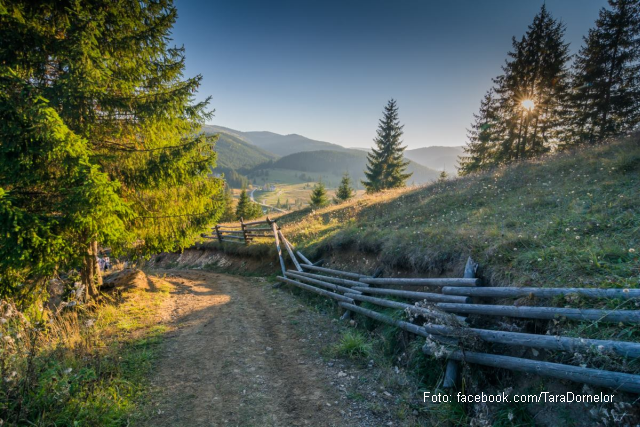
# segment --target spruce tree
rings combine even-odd
[[[236,215],[232,191],[229,185],[225,184],[223,196],[223,200],[224,208],[223,213],[219,221],[222,222],[231,222],[236,220]]]
[[[386,106],[377,131],[377,135],[374,141],[376,145],[367,156],[368,162],[365,172],[366,181],[362,181],[368,194],[388,189],[403,187],[412,174],[404,172],[409,162],[404,159],[404,151],[406,147],[402,146],[403,125],[401,125],[398,116],[398,108],[395,100],[391,99]]]
[[[348,173],[346,171],[343,175],[341,182],[337,190],[336,194],[336,198],[335,198],[337,202],[343,202],[348,200],[354,197],[355,193],[354,189],[351,186],[351,179]]]
[[[467,132],[468,138],[468,144],[463,148],[465,155],[459,157],[458,171],[460,175],[465,175],[489,168],[497,163],[497,152],[505,135],[504,131],[505,127],[500,115],[498,102],[492,89],[487,92],[481,103],[479,114],[474,114],[475,121]]]
[[[314,187],[311,194],[310,201],[310,206],[315,209],[323,207],[329,204],[329,201],[324,183],[320,180]]]
[[[609,137],[617,135],[633,129],[640,123],[640,0],[609,0],[610,9],[602,8],[595,26],[584,39],[585,44],[578,54],[574,64],[573,97],[574,114],[571,143],[595,143]]]
[[[109,246],[114,254],[126,252],[138,256],[185,247],[221,214],[221,181],[208,176],[215,160],[212,142],[199,133],[200,125],[211,115],[207,110],[208,100],[196,104],[193,100],[202,77],[184,79],[184,49],[168,45],[177,11],[170,0],[141,1],[78,2],[5,0],[0,8],[0,198],[0,292],[5,295],[37,286],[60,270],[80,267],[83,281],[92,296],[101,280],[96,260],[98,245]]]
[[[258,203],[251,201],[246,189],[242,189],[236,209],[236,219],[239,220],[241,219],[246,220],[254,219],[259,217],[263,215],[262,209]]]
[[[464,174],[517,160],[535,157],[552,150],[566,138],[568,107],[570,89],[568,63],[569,55],[568,44],[564,42],[565,26],[554,19],[543,5],[525,34],[520,40],[513,38],[511,51],[503,68],[503,74],[493,79],[494,87],[485,97],[469,133],[469,143],[465,151],[467,155],[460,162],[461,173]],[[532,101],[533,105],[526,105],[524,101]]]

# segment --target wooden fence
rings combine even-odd
[[[245,222],[241,219],[239,225],[217,225],[212,229],[216,235],[211,236],[204,234],[200,236],[209,239],[217,239],[219,243],[248,244],[256,238],[276,238],[277,229],[276,221],[268,217],[264,220],[251,222]]]
[[[640,310],[598,309],[585,309],[533,306],[524,307],[504,304],[505,299],[525,296],[547,298],[561,295],[576,294],[586,298],[619,298],[624,301],[640,297],[639,289],[549,288],[484,287],[476,277],[477,265],[469,258],[462,278],[376,278],[359,273],[339,270],[314,265],[288,241],[276,225],[272,224],[282,275],[277,277],[279,281],[334,300],[345,310],[344,319],[355,313],[386,323],[428,339],[422,352],[432,355],[443,349],[449,358],[443,382],[445,388],[454,387],[459,381],[459,362],[477,364],[577,382],[640,394],[640,375],[525,358],[479,351],[469,347],[469,343],[480,343],[481,347],[493,350],[492,344],[500,344],[497,351],[511,347],[520,347],[562,352],[596,352],[600,354],[611,354],[624,359],[640,359],[640,343],[615,340],[606,340],[536,334],[472,327],[464,315],[479,316],[495,316],[530,319],[559,319],[620,324],[625,323],[640,324]],[[421,320],[403,321],[368,308],[360,307],[361,302],[374,306],[402,310]],[[287,270],[280,245],[284,246],[295,269]],[[487,304],[486,299],[499,299],[502,304]],[[410,300],[408,304],[397,299]],[[482,298],[481,304],[473,299]],[[482,325],[490,323],[483,320]]]

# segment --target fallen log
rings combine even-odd
[[[365,277],[358,280],[373,285],[386,285],[409,286],[461,286],[465,287],[478,286],[480,282],[480,279],[474,278],[377,278]]]
[[[307,272],[298,272],[298,274],[322,280],[329,282],[338,284],[352,287],[356,286],[361,287],[368,287],[368,285],[357,281],[335,277],[325,276]]]
[[[358,280],[358,279],[363,278],[367,278],[368,276],[362,274],[342,271],[317,266],[313,265],[302,265],[303,269],[307,269],[309,270],[322,272],[327,274],[331,274]]]
[[[612,389],[640,394],[640,375],[615,372],[542,361],[537,361],[515,357],[456,350],[448,354],[449,359],[470,363],[528,373],[543,376],[573,381],[596,386],[612,388]],[[433,355],[430,345],[424,345],[423,350],[424,354]]]
[[[452,314],[445,313],[401,302],[384,299],[353,293],[345,293],[345,296],[352,298],[356,301],[366,302],[389,308],[393,308],[410,311],[414,314],[421,315],[427,318],[438,318],[445,322],[451,318],[455,319],[462,324],[465,322],[466,318]]]
[[[288,283],[311,292],[330,298],[343,302],[350,303],[354,302],[352,299],[336,293],[305,284],[295,280],[280,276],[277,276],[277,279],[282,282]]]
[[[297,255],[302,259],[303,263],[309,265],[313,265],[313,263],[304,256],[300,251],[296,251]]]
[[[275,220],[264,220],[260,221],[256,221],[252,222],[244,223],[245,226],[249,226],[261,224],[266,224],[271,225],[269,224],[277,221]]]
[[[443,303],[438,303],[437,307],[445,311],[451,312],[525,318],[540,319],[552,319],[563,317],[573,320],[592,321],[635,323],[640,323],[640,311],[634,310],[620,310],[586,309],[546,307],[524,307],[497,305],[467,304]]]
[[[421,327],[405,321],[398,320],[377,312],[357,306],[351,303],[344,303],[342,302],[338,304],[344,309],[358,313],[390,325],[394,326],[423,337],[430,337],[429,333]]]
[[[391,289],[386,289],[366,287],[355,287],[352,288],[366,294],[371,294],[393,296],[401,297],[411,299],[424,300],[434,302],[443,302],[460,303],[464,304],[472,299],[466,297],[445,295],[433,293],[420,292]]]
[[[282,242],[284,242],[285,249],[286,249],[297,270],[302,272],[302,269],[300,265],[295,256],[293,249],[290,244],[284,236],[281,231],[282,230],[278,230],[278,234]]]
[[[328,289],[338,292],[347,293],[361,293],[348,288],[344,287],[324,281],[315,279],[305,276],[299,274],[290,270],[286,272],[287,277],[291,276],[298,280],[307,282]]]
[[[284,275],[286,275],[286,269],[279,240],[278,235],[276,222],[271,222],[272,230],[274,235],[277,252],[283,276]]]
[[[514,298],[525,297],[531,295],[543,298],[548,298],[561,295],[576,294],[591,298],[640,298],[640,289],[606,289],[584,288],[554,288],[520,287],[479,287],[475,288],[459,287],[451,287],[447,286],[442,289],[443,294],[464,296],[506,298]]]

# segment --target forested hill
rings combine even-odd
[[[219,134],[219,138],[215,145],[215,149],[218,154],[216,163],[218,168],[225,169],[232,169],[236,170],[245,167],[251,167],[270,160],[274,160],[278,157],[272,153],[264,150],[252,144],[238,135],[231,133],[224,132],[224,133],[212,126],[204,126],[202,131],[208,134]]]
[[[281,158],[275,162],[272,167],[276,169],[284,169],[315,173],[330,173],[336,175],[340,175],[347,171],[356,182],[364,178],[364,172],[367,162],[367,153],[360,150],[346,150],[344,151],[333,151],[325,150],[295,153]],[[413,176],[409,179],[409,183],[421,184],[432,181],[437,178],[439,172],[411,161],[407,168],[408,172],[413,172]]]
[[[284,156],[299,152],[324,150],[343,151],[347,151],[348,149],[336,144],[315,140],[296,134],[283,135],[272,132],[264,131],[256,131],[244,132],[221,126],[211,125],[206,125],[203,129],[208,133],[217,133],[229,135],[244,141],[263,150],[278,156]]]

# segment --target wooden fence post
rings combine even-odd
[[[219,229],[219,225],[216,225],[215,228],[216,233],[219,243],[222,244],[222,237]]]
[[[443,388],[454,388],[458,384],[460,367],[459,362],[455,360],[450,358],[447,363],[443,385]],[[475,278],[478,266],[478,264],[473,261],[471,257],[469,257],[466,263],[464,271],[464,278]]]
[[[246,245],[247,243],[248,245],[249,241],[247,238],[247,230],[242,217],[240,219],[240,223],[243,237]]]
[[[277,252],[279,259],[283,276],[286,276],[286,269],[282,254],[282,252],[279,240],[277,226],[275,222],[268,219],[268,217],[267,216],[267,220],[271,226],[272,230],[274,234],[275,241]]]

